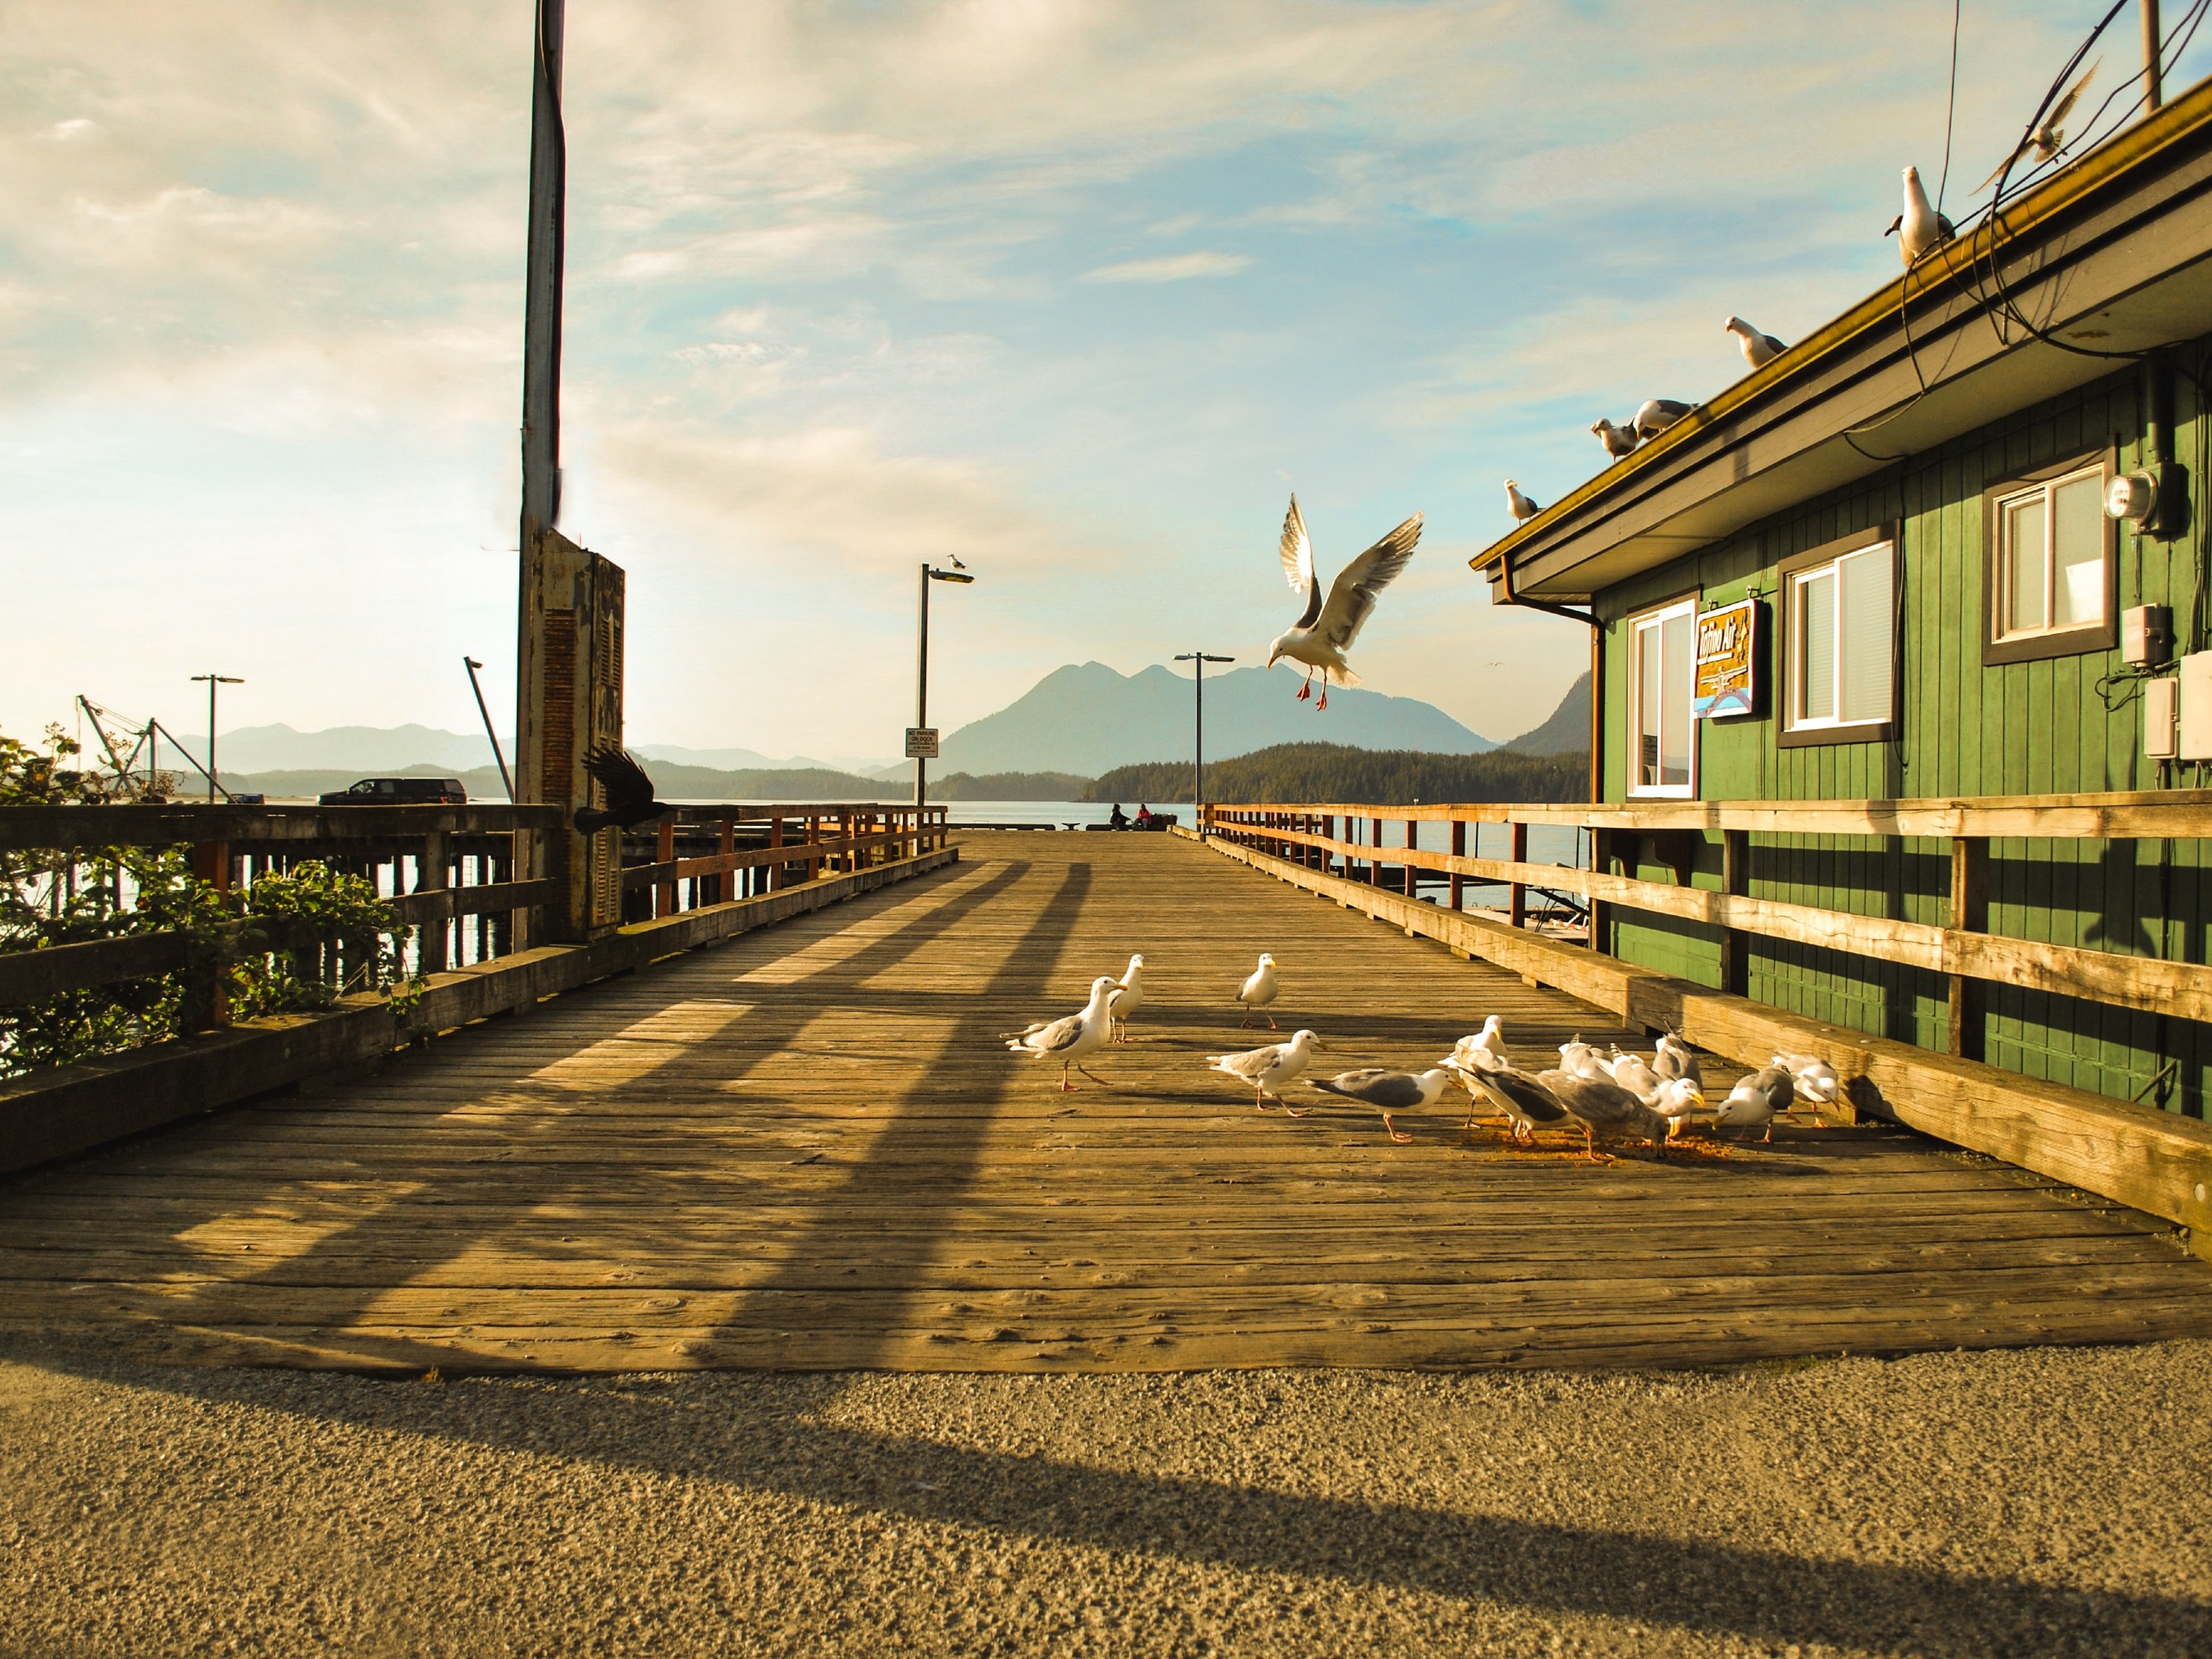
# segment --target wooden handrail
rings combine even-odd
[[[1952,982],[1954,1052],[1962,1051],[1966,986],[1971,982],[2008,984],[2099,1003],[2212,1022],[2212,966],[2008,937],[1986,931],[1980,906],[1954,880],[1955,910],[1948,926],[1753,897],[1731,888],[1649,881],[1605,870],[1532,863],[1351,841],[1297,825],[1344,816],[1382,822],[1467,821],[1632,832],[1707,830],[1719,835],[1834,833],[1936,837],[1941,822],[1971,872],[1993,834],[2054,839],[2212,836],[2212,791],[2050,798],[2047,807],[2022,798],[1878,803],[1746,804],[1669,803],[1662,807],[1480,804],[1461,807],[1322,804],[1202,807],[1201,819],[1210,832],[1259,851],[1302,847],[1344,861],[1434,872],[1450,878],[1455,905],[1468,879],[1510,888],[1516,925],[1528,887],[1573,893],[1589,901],[1720,928],[1725,939],[1746,935],[1818,947],[1947,976]],[[1681,822],[1685,807],[1704,815],[1696,824]]]
[[[1238,815],[1274,813],[1419,821],[1509,823],[1625,831],[1695,830],[1946,838],[1965,836],[1994,838],[2198,838],[2212,836],[2212,789],[2032,796],[1796,801],[1664,801],[1592,804],[1493,803],[1389,804],[1329,803],[1268,803],[1201,807],[1217,822],[1238,821]]]

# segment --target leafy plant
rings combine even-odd
[[[33,1004],[0,1009],[0,1077],[135,1047],[205,1027],[219,997],[232,1019],[328,1007],[349,990],[388,991],[396,1014],[412,1006],[420,984],[406,981],[404,953],[409,933],[366,880],[308,860],[229,894],[192,874],[186,849],[123,846],[0,851],[0,953],[169,931],[185,938],[185,965],[175,973],[66,992]],[[74,766],[79,747],[56,727],[48,727],[42,751],[0,733],[0,805],[99,807],[137,796],[145,785]]]

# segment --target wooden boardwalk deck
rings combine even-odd
[[[1410,1122],[1414,1145],[1390,1145],[1373,1117],[1315,1094],[1310,1117],[1261,1116],[1202,1057],[1242,1041],[1228,996],[1262,948],[1283,963],[1283,1020],[1321,1032],[1337,1065],[1426,1063],[1491,1011],[1531,1059],[1573,1033],[1614,1038],[1601,1014],[1165,836],[971,835],[960,866],[455,1034],[360,1083],[268,1101],[0,1185],[0,1334],[87,1343],[188,1363],[268,1363],[381,1370],[850,1368],[1057,1371],[1295,1365],[1687,1365],[1813,1353],[2120,1340],[2212,1332],[2212,1265],[2185,1255],[2142,1217],[1898,1131],[1810,1129],[1724,1155],[1591,1167],[1567,1148],[1515,1153],[1446,1109]],[[1066,1008],[1135,949],[1147,953],[1154,995],[1129,1045],[1094,1061],[1113,1088],[1060,1096],[1052,1071],[1004,1052],[1000,1033]]]

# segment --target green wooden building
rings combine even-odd
[[[2212,445],[2212,84],[2208,82],[2005,205],[2000,224],[1977,226],[1478,556],[1496,601],[1560,608],[1592,624],[1594,797],[1609,803],[1968,798],[2202,787],[2212,736],[2212,641],[2202,491]],[[1817,1019],[2201,1118],[2212,1087],[2212,1029],[2193,1020],[1997,982],[1961,997],[1942,973],[1625,909],[1600,910],[1596,944],[1624,959]],[[2143,957],[2204,963],[2212,923],[2212,868],[2199,840],[2050,839],[1992,842],[1987,849],[1985,923],[1953,921],[1953,853],[1948,842],[1781,834],[1750,841],[1735,889],[1758,897]],[[1620,874],[1718,887],[1727,854],[1721,836],[1610,836],[1603,856]]]

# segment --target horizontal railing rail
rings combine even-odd
[[[1468,884],[1506,887],[1510,921],[1524,924],[1529,890],[1575,893],[1590,906],[1592,947],[1604,949],[1607,906],[1701,924],[1721,931],[1723,989],[1742,991],[1749,937],[1814,946],[1942,975],[1950,982],[1952,1052],[1967,1052],[1966,1005],[1970,983],[1995,982],[2186,1019],[2212,1021],[2212,965],[2000,935],[1986,927],[1989,844],[1993,840],[2185,839],[2212,837],[2212,790],[1950,799],[1568,804],[1274,803],[1201,808],[1205,831],[1306,868],[1351,874],[1363,864],[1368,882],[1416,895],[1420,872],[1444,879],[1448,908],[1461,909]],[[1757,897],[1747,893],[1752,834],[1948,840],[1953,858],[1948,921],[1942,925]],[[1587,832],[1588,863],[1574,866],[1529,862],[1526,832],[1538,826]],[[1402,823],[1409,844],[1418,823],[1452,823],[1452,851],[1382,844],[1382,826]],[[1514,857],[1488,859],[1465,851],[1467,825],[1508,825]],[[1673,866],[1674,881],[1649,881],[1611,868],[1619,859]],[[1719,886],[1694,886],[1692,865],[1719,839]],[[1364,841],[1337,833],[1339,823],[1370,826]]]
[[[0,851],[60,854],[65,868],[108,849],[188,849],[193,874],[222,891],[250,890],[255,880],[313,858],[369,881],[398,928],[420,931],[411,968],[423,975],[505,957],[545,935],[545,910],[564,898],[561,881],[531,873],[552,868],[550,841],[567,820],[563,809],[550,805],[274,806],[180,804],[0,807]],[[625,836],[624,896],[649,894],[645,919],[740,899],[944,849],[950,835],[945,808],[869,804],[743,804],[686,805],[641,834]],[[171,975],[187,968],[192,944],[184,932],[162,930],[0,950],[0,1008],[23,1007],[72,992]],[[713,849],[678,857],[677,842],[713,838]],[[205,1011],[211,1027],[229,1023],[220,995]],[[128,895],[118,893],[118,921],[127,920]]]

